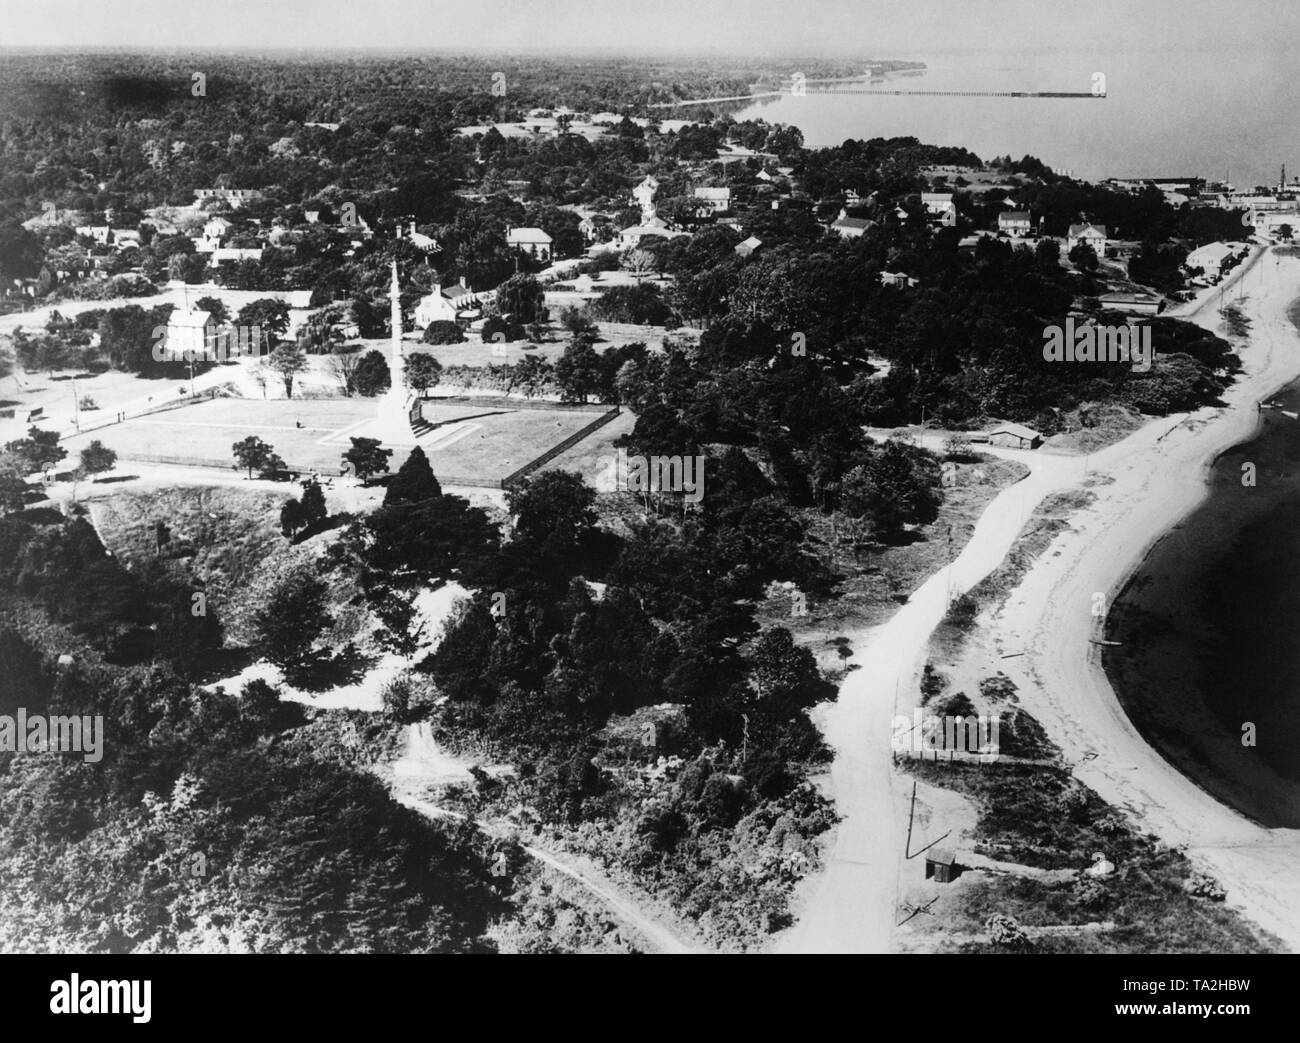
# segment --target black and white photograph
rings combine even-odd
[[[581,0],[284,0],[0,2],[0,954],[45,958],[32,1010],[161,1025],[166,960],[183,955],[873,955],[901,989],[928,954],[1029,958],[1052,989],[1052,957],[1088,956],[1088,1000],[1109,1025],[1161,1015],[1218,1023],[1264,1010],[1251,956],[1300,952],[1300,54],[1300,7],[1277,0],[1097,2],[1058,0]],[[236,983],[268,974],[258,960],[215,962]],[[951,977],[983,984],[999,964],[966,959]]]

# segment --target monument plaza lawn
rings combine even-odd
[[[63,440],[71,459],[94,438],[118,453],[120,471],[132,461],[233,469],[232,445],[253,434],[270,444],[292,471],[338,474],[342,466],[341,454],[350,447],[350,436],[362,435],[375,416],[376,400],[359,398],[286,400],[220,398],[131,419]],[[522,408],[504,399],[499,405],[429,400],[424,405],[424,418],[435,427],[418,438],[437,476],[451,484],[492,484],[511,474],[596,419],[597,412],[559,408]],[[410,449],[394,447],[389,469],[397,470]]]

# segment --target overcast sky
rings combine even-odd
[[[0,0],[0,45],[103,46],[329,48],[384,47],[503,51],[718,51],[759,54],[844,54],[886,59],[958,49],[1122,50],[1128,48],[1195,50],[1211,54],[1241,52],[1263,39],[1265,47],[1294,46],[1300,24],[1300,5],[1286,0],[920,0],[478,0],[9,0]],[[1188,68],[1189,94],[1204,89],[1214,70]]]

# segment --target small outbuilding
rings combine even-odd
[[[1096,852],[1092,855],[1093,863],[1091,866],[1084,870],[1085,875],[1093,877],[1103,877],[1111,875],[1115,870],[1115,865],[1106,859],[1104,853],[1100,852]]]
[[[987,433],[989,445],[1021,449],[1034,449],[1040,446],[1043,440],[1040,433],[1023,425],[1012,423],[1006,423],[990,429]]]
[[[953,853],[950,849],[942,848],[933,848],[926,854],[925,869],[925,876],[927,880],[932,878],[939,883],[950,883],[960,875],[961,867],[957,862]]]

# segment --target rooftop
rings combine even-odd
[[[1004,423],[990,428],[987,433],[991,435],[1002,433],[1012,434],[1020,438],[1033,440],[1042,437],[1040,432],[1026,426],[1014,423]]]
[[[176,309],[168,316],[168,328],[203,328],[214,321],[208,312],[195,309],[191,310],[181,309]]]
[[[506,235],[508,243],[527,242],[533,242],[552,243],[552,237],[540,228],[533,227],[509,228]]]

